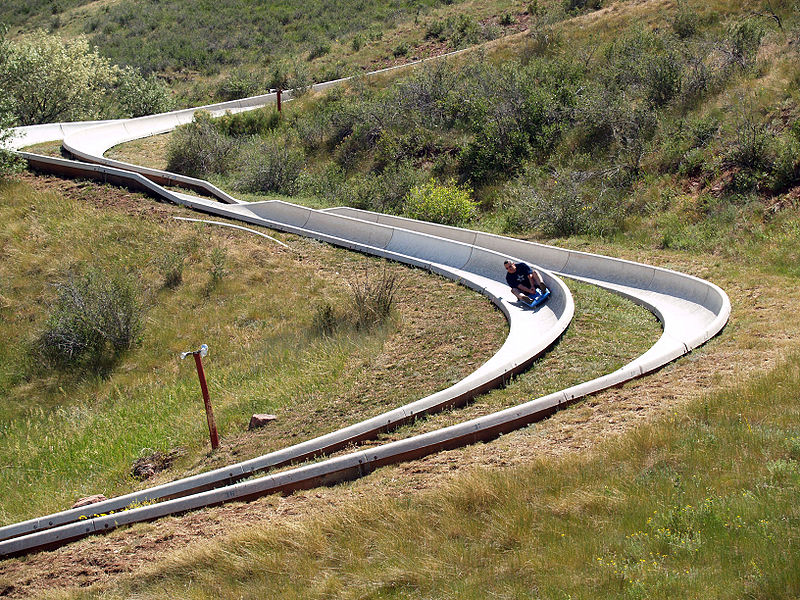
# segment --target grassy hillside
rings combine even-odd
[[[146,73],[155,71],[167,79],[188,103],[259,93],[274,84],[275,72],[291,71],[297,83],[333,79],[369,67],[406,60],[493,39],[522,28],[526,4],[509,0],[455,2],[451,0],[394,0],[390,2],[332,2],[328,0],[268,2],[209,2],[205,0],[181,0],[41,1],[32,2],[12,0],[0,5],[0,21],[10,26],[13,36],[38,27],[68,37],[83,33],[115,64],[137,67]],[[433,23],[441,24],[441,35],[434,39],[426,38],[425,31]]]
[[[69,507],[79,496],[97,492],[115,495],[143,485],[130,475],[133,461],[149,452],[178,453],[176,464],[160,477],[171,478],[280,447],[360,419],[439,389],[443,375],[420,378],[386,396],[375,383],[376,392],[354,403],[360,366],[395,361],[400,372],[413,367],[402,349],[415,335],[433,357],[460,336],[460,327],[436,315],[435,304],[446,314],[455,285],[439,281],[431,287],[429,322],[417,319],[409,302],[415,288],[430,285],[419,271],[404,275],[397,322],[364,330],[334,329],[327,335],[316,325],[317,313],[332,305],[334,318],[349,305],[347,282],[378,262],[299,239],[290,240],[291,252],[251,235],[172,221],[185,210],[153,204],[152,200],[89,184],[51,185],[56,191],[37,191],[21,181],[0,187],[1,241],[4,255],[16,258],[0,264],[0,330],[5,341],[0,350],[0,425],[3,435],[0,481],[0,521],[7,523]],[[82,369],[50,369],[36,352],[36,339],[47,326],[57,285],[71,274],[102,265],[103,272],[136,272],[137,292],[145,301],[145,321],[140,343],[109,373],[97,376]],[[464,294],[465,317],[487,335],[459,344],[466,363],[443,365],[449,377],[460,377],[492,352],[504,335],[504,320],[476,294]],[[193,366],[177,359],[178,354],[206,342],[212,350],[206,365],[224,450],[207,460],[207,438]],[[268,435],[243,433],[253,412],[275,412],[280,418]],[[177,262],[182,265],[182,281],[167,283],[165,278]]]
[[[178,157],[191,169],[191,147],[217,152],[219,169],[201,173],[246,199],[282,196],[315,206],[341,204],[404,213],[408,192],[428,182],[469,193],[479,209],[470,226],[665,266],[712,280],[732,296],[733,319],[720,336],[687,357],[635,383],[603,392],[537,425],[491,442],[380,470],[359,482],[162,520],[0,566],[0,593],[27,594],[58,587],[98,587],[54,596],[85,597],[510,598],[796,598],[800,593],[796,495],[800,489],[798,349],[800,288],[800,21],[793,1],[672,0],[496,3],[402,4],[390,27],[379,26],[385,5],[364,4],[359,30],[310,4],[309,17],[287,22],[278,49],[263,52],[250,38],[195,49],[174,35],[160,65],[187,96],[216,97],[263,88],[277,65],[295,77],[324,76],[456,47],[527,27],[528,33],[492,41],[480,53],[411,73],[291,102],[280,119],[269,110],[215,121],[203,119],[175,134],[116,148],[114,156],[173,168]],[[343,315],[348,295],[339,275],[376,262],[289,237],[300,256],[285,254],[241,234],[215,233],[164,221],[177,210],[145,201],[134,211],[105,206],[112,189],[84,186],[43,195],[25,181],[2,188],[2,251],[21,260],[0,262],[0,332],[9,341],[0,351],[0,392],[10,400],[2,410],[0,519],[6,522],[65,506],[81,493],[131,490],[130,463],[147,448],[180,454],[159,481],[261,453],[425,393],[473,368],[503,337],[502,321],[483,299],[413,271],[393,322],[368,332],[343,329],[332,337],[314,333],[315,305],[305,312],[288,311],[276,291],[305,302],[303,278],[318,277]],[[48,374],[31,362],[30,343],[42,326],[53,292],[49,285],[73,266],[96,261],[129,268],[138,260],[150,307],[143,340],[105,380]],[[465,409],[433,416],[381,438],[390,440],[477,416],[609,371],[651,345],[659,330],[651,315],[592,287],[570,283],[578,308],[575,321],[557,347],[529,372]],[[89,31],[109,55],[127,44],[132,2],[60,3],[56,12],[22,14],[23,3],[3,5],[22,27],[45,23],[66,34]],[[174,356],[210,335],[224,449],[207,457],[193,376]],[[186,282],[174,290],[162,287],[160,247],[186,247]],[[176,13],[178,3],[161,2],[140,41],[190,17]],[[245,434],[243,422],[255,410],[276,411],[281,418],[270,432]],[[226,274],[219,287],[210,286],[213,247],[225,248]],[[196,4],[197,25],[209,40],[217,35],[209,4]],[[127,61],[156,60],[147,43],[128,47]],[[271,35],[257,18],[244,29],[263,42]],[[230,2],[220,16],[234,23],[239,4]],[[470,324],[451,319],[454,298]],[[286,3],[257,9],[296,12]],[[134,574],[108,582],[109,572]]]
[[[175,554],[140,576],[105,591],[75,592],[72,598],[219,598],[443,598],[480,599],[492,596],[507,598],[732,599],[736,598],[791,599],[800,595],[800,512],[795,501],[800,489],[800,416],[796,392],[800,386],[797,356],[747,385],[700,398],[686,410],[599,445],[589,454],[539,459],[524,467],[497,471],[481,470],[464,475],[445,489],[415,497],[414,501],[356,502],[333,514],[307,517],[301,525],[244,529],[220,542],[201,543],[188,552]]]
[[[656,247],[715,253],[768,263],[776,270],[797,273],[800,244],[795,210],[800,192],[800,60],[797,53],[800,23],[789,2],[768,4],[779,12],[744,10],[737,2],[652,2],[644,3],[615,2],[610,8],[564,19],[563,6],[532,5],[531,33],[493,43],[479,53],[375,82],[359,81],[321,96],[307,95],[289,106],[281,119],[269,109],[213,122],[204,120],[175,133],[155,160],[174,170],[211,178],[241,194],[279,193],[316,205],[347,205],[403,214],[410,192],[433,178],[442,186],[468,188],[480,211],[470,226],[514,234],[559,239],[580,235],[614,241],[632,247]],[[196,168],[190,150],[201,146],[214,157],[213,168]]]

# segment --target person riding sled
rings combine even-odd
[[[523,262],[515,263],[510,260],[505,260],[504,264],[506,271],[506,280],[510,287],[512,292],[518,300],[527,304],[532,303],[538,291],[542,296],[546,294],[548,290],[540,273]]]

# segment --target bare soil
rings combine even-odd
[[[107,535],[89,538],[56,550],[0,562],[0,596],[19,598],[37,596],[50,591],[109,584],[121,577],[134,577],[167,553],[191,550],[193,543],[225,535],[241,527],[297,522],[312,514],[335,510],[361,497],[377,503],[388,497],[412,497],[421,491],[445,485],[466,470],[507,468],[547,456],[587,451],[601,441],[630,430],[643,422],[681,411],[683,406],[711,391],[735,385],[770,369],[797,348],[800,320],[795,318],[800,292],[793,280],[749,271],[743,265],[729,265],[715,256],[695,257],[661,251],[629,253],[624,257],[680,270],[715,281],[729,294],[733,307],[732,319],[722,334],[688,356],[632,383],[591,396],[546,420],[488,443],[436,454],[423,459],[383,468],[353,483],[295,493],[287,497],[266,497],[252,502],[225,505],[115,531]],[[22,179],[36,188],[82,198],[98,207],[111,207],[143,218],[166,219],[181,209],[156,202],[142,202],[141,196],[111,187],[25,174]],[[412,364],[419,356],[403,352],[402,341],[386,346],[386,369]],[[431,315],[425,307],[410,324],[411,335],[419,334],[422,321],[442,315]],[[241,439],[231,440],[225,456],[236,455],[236,444],[252,444],[254,439],[244,432]],[[500,315],[486,310],[483,319],[494,323],[481,325],[480,330],[491,331]],[[389,371],[381,384],[389,389],[396,381]],[[482,344],[478,353],[491,353],[494,340]],[[615,248],[582,248],[609,254]],[[736,270],[737,278],[727,274]],[[519,397],[520,403],[531,398]],[[474,337],[471,330],[465,336]]]

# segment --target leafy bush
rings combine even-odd
[[[300,96],[309,90],[312,83],[312,78],[306,63],[299,60],[283,60],[275,63],[267,83],[267,87],[285,90],[293,90],[295,96]]]
[[[431,179],[427,183],[412,187],[405,199],[403,210],[407,217],[451,225],[457,225],[467,222],[475,216],[477,209],[477,205],[472,199],[472,191],[470,187],[456,185],[455,180],[450,180],[442,185]]]
[[[111,369],[124,353],[136,344],[143,329],[143,307],[140,300],[141,292],[134,283],[133,277],[117,273],[111,273],[98,269],[91,269],[82,276],[70,273],[65,281],[56,285],[56,298],[50,309],[50,313],[43,332],[39,336],[35,344],[36,352],[48,366],[63,369],[85,369],[101,375]]]
[[[8,142],[12,136],[10,129],[14,119],[11,115],[10,110],[4,109],[1,97],[0,99],[0,178],[11,173],[18,171],[23,167],[23,162],[14,154],[4,149],[4,144]]]
[[[283,136],[273,135],[265,140],[251,145],[245,154],[244,163],[241,176],[237,186],[244,190],[254,192],[274,192],[286,195],[293,195],[297,190],[297,183],[299,175],[305,164],[305,156],[303,151]]]
[[[410,47],[408,43],[403,41],[403,42],[398,43],[398,45],[394,48],[393,53],[393,57],[404,57],[408,55],[410,51]]]
[[[234,142],[218,130],[208,113],[199,110],[195,115],[193,122],[178,128],[171,135],[167,149],[167,169],[176,172],[195,177],[204,177],[213,173],[224,173],[231,167],[234,157]]]
[[[331,44],[327,41],[320,41],[313,46],[309,54],[308,60],[310,61],[325,55],[331,51]]]
[[[658,107],[664,106],[680,93],[686,70],[685,48],[679,46],[668,36],[640,28],[635,29],[617,39],[606,48],[604,52],[606,67],[603,77],[606,88],[610,91],[644,98]]]
[[[449,40],[454,47],[458,48],[476,44],[497,37],[497,32],[491,33],[489,29],[483,26],[470,15],[464,14],[448,16],[445,20],[433,20],[426,29],[425,35],[426,39]]]
[[[549,176],[536,171],[509,187],[510,197],[507,201],[507,218],[509,230],[516,231],[538,230],[544,235],[556,237],[585,234],[605,235],[618,230],[624,213],[616,188],[606,185],[597,186],[595,173],[577,170],[561,169]]]
[[[500,25],[505,26],[510,26],[516,23],[516,18],[510,13],[504,13],[499,20]]]
[[[730,63],[745,67],[751,65],[757,53],[766,32],[762,22],[753,18],[732,22],[727,29],[727,37],[725,41],[725,50]]]
[[[725,155],[727,160],[730,165],[753,171],[765,171],[769,169],[774,158],[773,137],[766,124],[757,118],[752,111],[744,108],[737,117],[733,127],[733,139]]]
[[[775,142],[775,151],[776,155],[769,174],[767,186],[772,193],[782,193],[800,182],[800,143],[796,138],[786,136],[777,139]]]
[[[257,75],[248,71],[237,70],[225,77],[217,89],[217,97],[223,101],[239,99],[256,95],[264,90],[265,85],[262,79]]]
[[[117,69],[89,45],[87,38],[80,36],[66,40],[39,30],[14,42],[4,39],[0,41],[0,89],[8,95],[15,118],[20,125],[28,125],[50,122],[89,119],[99,116],[104,105],[106,92],[116,79]]]
[[[139,71],[129,67],[122,70],[118,76],[114,92],[114,98],[118,107],[120,118],[126,118],[137,117],[169,111],[174,107],[174,103],[165,85],[153,74],[148,77],[143,77]]]

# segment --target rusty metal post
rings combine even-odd
[[[202,363],[202,357],[208,353],[208,345],[202,344],[199,350],[193,351],[182,352],[180,356],[183,361],[188,355],[193,355],[194,357],[199,380],[205,407],[212,449],[212,451],[217,449],[219,445],[219,441],[216,426],[204,371]]]
[[[213,409],[211,404],[200,353],[198,351],[194,356],[204,402],[209,431],[212,450],[218,449],[219,444],[217,431],[213,413]]]
[[[277,109],[280,114],[282,109],[281,99],[282,89],[279,87],[276,92],[277,105]]]

